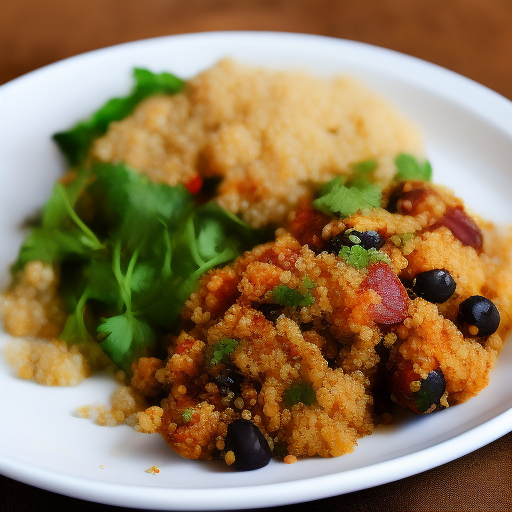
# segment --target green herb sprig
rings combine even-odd
[[[121,120],[128,116],[144,98],[158,93],[169,94],[175,94],[183,88],[184,82],[176,76],[165,72],[157,74],[145,69],[135,68],[133,72],[135,83],[131,93],[127,96],[119,98],[114,98],[108,101],[88,119],[77,124],[69,131],[56,133],[53,137],[55,141],[68,160],[69,165],[76,166],[82,163],[87,157],[89,148],[94,140],[104,134],[111,122]]]
[[[375,185],[362,178],[350,184],[345,185],[347,179],[339,175],[322,187],[319,192],[320,196],[313,201],[313,206],[317,209],[329,215],[338,215],[342,217],[347,217],[361,210],[372,209],[380,206],[381,202],[382,191]]]
[[[421,162],[417,160],[414,156],[404,153],[400,153],[395,159],[395,164],[397,168],[395,179],[400,180],[407,180],[430,181],[432,177],[432,166],[428,160]]]
[[[344,259],[347,264],[357,269],[365,268],[374,263],[382,261],[390,264],[391,262],[389,256],[385,253],[374,248],[366,249],[359,245],[354,245],[350,247],[345,246],[340,249],[339,256]]]
[[[293,385],[286,389],[283,395],[283,401],[286,407],[290,408],[298,403],[302,403],[307,406],[313,405],[316,401],[316,394],[314,390],[310,384],[304,383],[299,383]]]
[[[235,339],[229,338],[223,338],[217,342],[214,346],[213,351],[213,356],[210,362],[212,366],[222,362],[226,362],[229,358],[229,354],[231,354],[237,347],[239,342]]]
[[[37,260],[60,266],[61,280],[59,292],[65,303],[68,317],[60,338],[72,343],[95,339],[114,362],[127,372],[136,358],[151,352],[159,336],[174,329],[185,302],[198,285],[200,276],[212,267],[229,262],[264,239],[262,233],[253,229],[214,202],[197,207],[191,194],[182,186],[172,187],[155,183],[123,164],[95,164],[80,171],[70,184],[57,184],[43,212],[40,224],[29,234],[20,251],[18,260],[13,267],[14,272],[21,270],[28,261]]]
[[[276,285],[271,292],[273,300],[275,303],[285,307],[307,307],[313,305],[315,302],[314,296],[312,295],[311,291],[316,285],[312,279],[308,276],[305,276],[302,284],[304,291],[292,288],[284,284]]]

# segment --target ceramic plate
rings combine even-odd
[[[108,98],[126,94],[131,84],[131,69],[136,66],[169,71],[186,78],[214,64],[219,59],[228,55],[242,62],[278,69],[302,69],[321,76],[350,73],[389,99],[422,128],[436,181],[452,186],[473,210],[496,222],[512,224],[512,203],[509,196],[512,189],[512,102],[467,79],[433,65],[395,52],[354,42],[304,35],[269,33],[208,33],[167,37],[131,43],[85,54],[43,68],[0,87],[0,235],[2,242],[0,257],[0,285],[8,284],[8,266],[15,258],[23,236],[18,225],[46,201],[55,179],[63,172],[64,164],[49,136],[88,115]],[[73,388],[47,388],[15,378],[0,357],[0,471],[11,478],[66,495],[114,505],[156,509],[221,509],[263,507],[301,502],[354,491],[409,476],[457,458],[492,441],[512,430],[512,344],[509,340],[492,375],[490,384],[480,395],[466,403],[431,416],[413,418],[397,426],[384,428],[361,440],[354,453],[335,459],[314,458],[289,465],[272,461],[264,470],[236,474],[221,462],[204,463],[184,460],[174,454],[158,435],[144,436],[125,426],[106,428],[77,417],[76,406],[97,402],[106,402],[115,385],[105,376],[98,375]],[[162,470],[157,476],[144,471],[155,464]],[[4,348],[8,337],[2,335],[0,348]]]

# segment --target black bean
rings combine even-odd
[[[482,296],[476,295],[468,298],[459,305],[459,320],[463,323],[469,326],[476,326],[478,330],[476,335],[480,337],[491,335],[498,329],[500,322],[500,314],[495,304],[490,300]]]
[[[417,274],[413,282],[413,290],[416,295],[431,303],[444,303],[452,296],[456,288],[456,283],[448,271],[444,269],[435,269]]]
[[[431,409],[433,405],[436,405],[436,409],[440,407],[439,402],[445,391],[446,387],[446,382],[442,371],[439,367],[438,369],[431,371],[428,375],[426,379],[422,380],[420,389],[414,393],[414,399],[420,413],[425,413]]]
[[[259,311],[264,315],[266,319],[272,322],[275,322],[283,312],[284,306],[278,304],[270,303],[259,303],[253,302],[252,305],[253,308]]]
[[[272,457],[272,454],[268,443],[258,427],[250,421],[242,419],[237,419],[229,424],[225,441],[225,450],[234,452],[235,460],[232,466],[239,471],[245,471],[258,469],[267,465]]]
[[[213,379],[218,388],[220,394],[227,395],[231,390],[235,395],[239,395],[241,390],[241,385],[244,380],[244,376],[243,376],[231,367],[227,367],[220,371],[222,372]]]
[[[343,246],[351,247],[355,245],[359,245],[367,250],[372,248],[379,249],[383,246],[385,242],[378,232],[373,230],[369,231],[361,232],[351,229],[350,229],[327,240],[323,247],[323,250],[329,253],[337,255]]]

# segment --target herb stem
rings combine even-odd
[[[105,248],[100,242],[96,236],[80,218],[76,213],[70,203],[68,198],[64,187],[62,184],[58,184],[57,187],[58,192],[63,202],[65,208],[71,218],[75,223],[85,234],[88,239],[89,244],[92,250],[99,250]]]

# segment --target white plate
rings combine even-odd
[[[509,196],[512,189],[512,104],[494,92],[453,73],[414,58],[359,43],[306,35],[263,33],[209,33],[160,38],[122,45],[78,56],[33,72],[0,88],[0,237],[2,241],[0,285],[8,282],[7,266],[14,260],[22,237],[17,225],[43,203],[64,164],[49,136],[88,115],[108,98],[125,94],[130,86],[132,66],[147,67],[156,71],[167,70],[188,78],[225,56],[273,68],[301,68],[320,75],[351,73],[396,104],[423,129],[436,181],[453,186],[472,208],[490,220],[512,223],[512,204]],[[175,455],[158,436],[143,436],[127,427],[105,428],[76,417],[76,406],[107,400],[114,383],[103,377],[92,378],[75,388],[50,389],[14,378],[2,357],[0,363],[0,471],[9,477],[62,494],[115,505],[157,509],[224,509],[274,506],[316,499],[370,487],[415,474],[457,458],[490,442],[512,430],[512,343],[507,343],[488,386],[476,399],[434,415],[416,418],[398,426],[385,428],[362,440],[353,454],[334,459],[315,458],[288,465],[272,461],[268,467],[254,472],[234,473],[222,464],[186,461]],[[144,473],[153,464],[161,467],[160,475]]]

